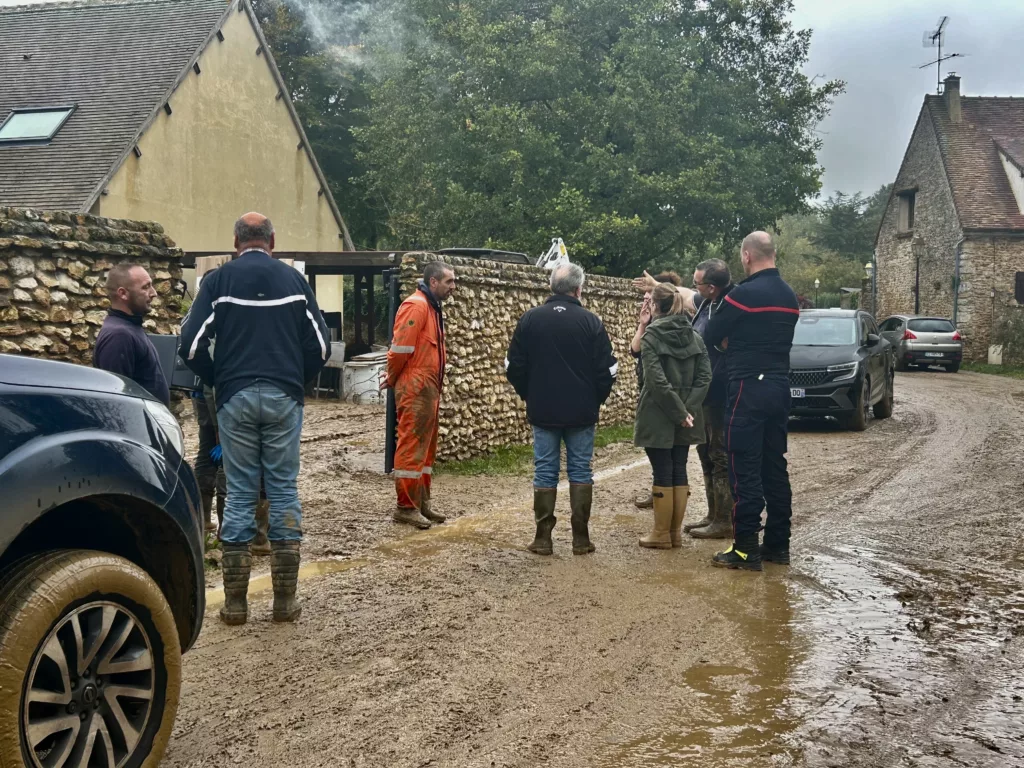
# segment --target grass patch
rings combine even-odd
[[[437,465],[437,475],[481,475],[498,476],[521,475],[529,472],[533,465],[533,452],[532,445],[512,445],[499,448],[490,454],[461,461],[447,462]],[[633,425],[599,427],[595,435],[595,448],[602,448],[616,443],[633,441]]]
[[[1024,379],[1024,366],[989,365],[991,364],[969,362],[963,362],[961,365],[961,370],[984,374],[999,375],[1019,379]]]

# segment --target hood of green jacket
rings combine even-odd
[[[684,314],[662,316],[653,320],[646,330],[645,335],[653,345],[657,354],[682,359],[701,354],[701,349],[696,334],[689,320]]]

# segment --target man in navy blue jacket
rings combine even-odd
[[[251,562],[250,543],[256,535],[255,515],[262,473],[270,506],[271,567],[274,590],[274,621],[295,621],[301,611],[295,595],[302,534],[297,482],[305,384],[319,372],[330,356],[329,333],[309,283],[293,268],[271,257],[276,238],[270,220],[258,213],[246,214],[235,223],[235,258],[206,276],[182,328],[179,355],[207,386],[214,386],[227,489],[227,500],[221,532],[225,599],[220,618],[230,625],[247,621],[247,591]]]
[[[729,379],[726,418],[726,442],[734,504],[733,516],[734,542],[727,550],[713,556],[715,566],[762,571],[762,559],[788,564],[792,497],[786,458],[790,406],[789,359],[799,308],[795,292],[783,281],[775,264],[775,251],[770,234],[754,231],[743,240],[741,258],[747,278],[728,293],[720,310],[709,320],[704,335],[706,343],[725,350]],[[762,511],[768,506],[763,548],[759,544]]]

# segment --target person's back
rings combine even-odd
[[[217,406],[221,406],[236,393],[256,380],[269,381],[301,404],[306,383],[329,357],[329,335],[308,283],[298,271],[261,250],[248,250],[204,278],[201,292],[183,326],[182,349],[186,361],[194,360],[198,351],[208,340],[212,326],[216,347],[209,378],[216,382]]]
[[[552,429],[593,425],[598,421],[600,407],[610,392],[618,366],[613,360],[606,332],[600,319],[582,306],[579,300],[571,296],[553,295],[544,304],[527,311],[521,319],[516,335],[518,343],[526,352],[524,387],[520,394],[526,402],[528,420],[533,425]]]
[[[799,315],[799,305],[795,292],[781,277],[775,267],[756,272],[733,288],[724,299],[735,314],[734,321],[729,329],[726,355],[730,380],[737,381],[751,376],[772,374],[788,376],[790,364],[789,358],[795,328]],[[708,325],[714,331],[714,321]]]

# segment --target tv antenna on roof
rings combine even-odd
[[[942,54],[942,47],[944,42],[945,30],[949,21],[949,16],[944,16],[939,19],[935,28],[924,32],[923,39],[923,47],[937,47],[938,51],[938,56],[936,60],[925,64],[918,68],[923,69],[932,65],[936,65],[937,69],[937,94],[942,94],[941,65],[942,62],[953,58],[961,57],[964,55],[958,53],[948,54],[945,58]]]

